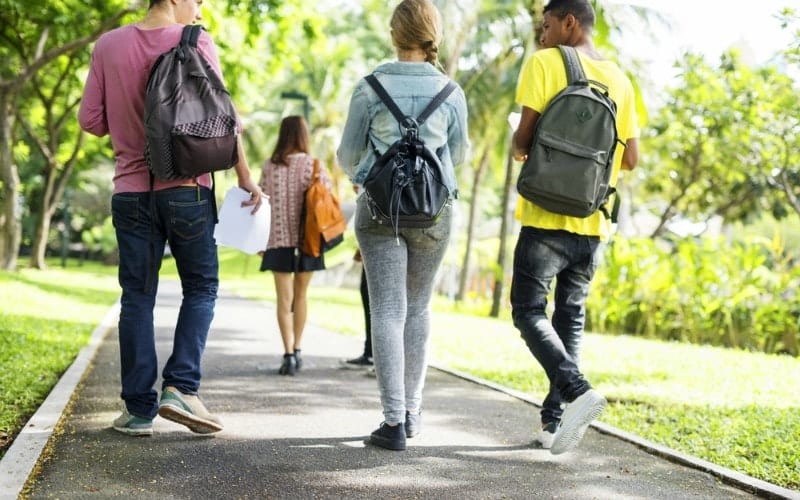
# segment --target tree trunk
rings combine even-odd
[[[46,251],[52,217],[54,215],[57,204],[60,197],[55,195],[55,187],[56,179],[55,174],[57,171],[56,165],[49,162],[47,169],[47,175],[45,189],[39,209],[36,218],[36,226],[34,239],[32,243],[32,249],[30,261],[30,267],[38,269],[46,269]]]
[[[29,267],[43,270],[47,268],[46,261],[46,250],[50,227],[51,217],[43,215],[43,212],[36,217],[36,224],[30,259]]]
[[[62,55],[81,49],[93,42],[103,33],[117,24],[125,15],[135,12],[143,3],[139,0],[135,0],[130,6],[104,21],[92,33],[42,53],[40,51],[45,45],[48,27],[44,28],[34,59],[28,64],[20,63],[22,66],[15,77],[8,80],[0,80],[0,182],[2,182],[3,198],[2,231],[0,235],[0,268],[7,270],[16,270],[21,234],[19,192],[20,181],[17,167],[13,162],[12,143],[12,130],[14,123],[16,97],[19,90],[45,66]]]
[[[510,223],[510,210],[514,172],[513,148],[509,144],[509,151],[507,156],[506,171],[502,201],[501,225],[497,261],[498,272],[496,276],[493,294],[492,306],[490,312],[490,317],[498,318],[504,294],[504,284],[507,242]]]
[[[14,93],[9,87],[0,88],[0,180],[2,181],[3,205],[2,217],[3,221],[0,237],[0,267],[4,270],[16,270],[17,257],[21,236],[19,201],[19,178],[16,166],[13,162],[12,141],[12,130],[14,121],[13,98]]]
[[[462,301],[466,293],[467,282],[470,274],[470,266],[469,262],[472,251],[472,246],[474,235],[476,213],[478,205],[477,200],[481,179],[489,162],[489,150],[485,149],[475,173],[471,191],[471,200],[467,225],[466,244],[459,280],[459,285],[455,300]]]

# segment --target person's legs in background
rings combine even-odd
[[[293,283],[293,292],[294,290],[292,309],[293,338],[292,351],[295,360],[296,370],[302,369],[301,344],[307,317],[308,305],[307,294],[308,288],[314,272],[298,272],[294,274]]]
[[[293,311],[294,293],[294,281],[292,273],[284,272],[273,272],[276,295],[276,311],[278,324],[284,349],[283,361],[279,369],[279,374],[284,375],[295,375],[297,367],[294,355],[294,345],[295,341],[294,330],[294,323],[295,323]]]
[[[369,293],[365,268],[362,263],[362,268],[360,282],[360,294],[364,314],[365,328],[365,336],[364,349],[361,355],[355,358],[340,361],[342,368],[359,369],[373,369],[373,362],[370,307],[369,298]],[[361,261],[360,251],[357,251],[354,258],[357,262]]]
[[[364,315],[365,323],[365,339],[363,356],[371,361],[372,357],[371,319],[368,287],[366,273],[362,264],[362,270],[360,282],[360,293]]]

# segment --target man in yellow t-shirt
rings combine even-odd
[[[543,403],[539,441],[555,455],[573,449],[580,441],[589,425],[603,411],[606,399],[590,386],[578,368],[579,354],[585,320],[585,305],[590,283],[596,269],[600,250],[611,234],[611,222],[600,210],[585,218],[556,214],[518,196],[517,212],[522,226],[515,252],[511,297],[513,320],[533,355],[542,366],[550,380],[550,390]],[[591,37],[595,14],[588,0],[551,0],[544,9],[543,32],[540,41],[544,49],[536,52],[526,61],[519,76],[516,100],[522,107],[520,121],[514,136],[514,156],[517,161],[524,161],[533,141],[537,120],[550,100],[567,85],[567,75],[558,45],[575,46],[587,78],[603,83],[617,106],[617,133],[626,146],[617,146],[610,185],[615,186],[620,169],[632,170],[638,161],[638,128],[633,87],[625,74],[615,63],[603,59],[595,49]],[[547,297],[554,279],[556,284],[552,322],[546,316]]]

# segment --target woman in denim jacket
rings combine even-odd
[[[367,443],[393,450],[405,450],[407,438],[419,433],[421,400],[427,365],[430,324],[430,304],[435,277],[448,245],[451,230],[452,202],[448,202],[436,224],[429,228],[400,228],[397,240],[394,229],[373,220],[364,196],[359,196],[355,219],[355,231],[365,267],[370,301],[374,360],[385,421],[371,435]],[[437,58],[441,29],[440,13],[430,0],[404,0],[396,8],[390,21],[392,40],[399,60],[378,66],[373,72],[404,114],[417,117],[449,80],[438,68]],[[376,157],[371,144],[381,153],[402,136],[396,120],[363,78],[355,88],[337,157],[342,168],[355,184],[362,185]],[[463,91],[459,86],[428,119],[418,133],[431,150],[437,151],[444,168],[444,181],[454,197],[458,194],[454,166],[463,163],[469,148],[466,103]]]

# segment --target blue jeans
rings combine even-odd
[[[119,265],[118,278],[122,290],[120,315],[118,327],[121,368],[122,397],[130,414],[145,418],[153,418],[158,410],[157,393],[154,388],[157,378],[158,364],[155,341],[153,314],[158,283],[158,274],[167,241],[179,273],[183,295],[173,339],[172,352],[162,371],[163,387],[172,386],[187,394],[197,394],[201,377],[201,361],[214,311],[218,288],[218,261],[216,244],[213,237],[214,221],[210,190],[202,187],[179,187],[155,192],[154,209],[150,204],[151,193],[119,193],[112,196],[112,217],[119,249]]]
[[[574,234],[570,232],[522,227],[515,251],[511,292],[512,313],[514,324],[519,330],[529,349],[547,374],[550,384],[549,393],[544,401],[541,415],[543,424],[560,420],[562,412],[562,402],[570,402],[591,388],[579,370],[580,347],[585,321],[585,304],[591,280],[596,270],[601,243],[598,238]],[[548,321],[546,311],[548,296],[554,278],[556,282],[554,297],[555,302],[552,321]]]

